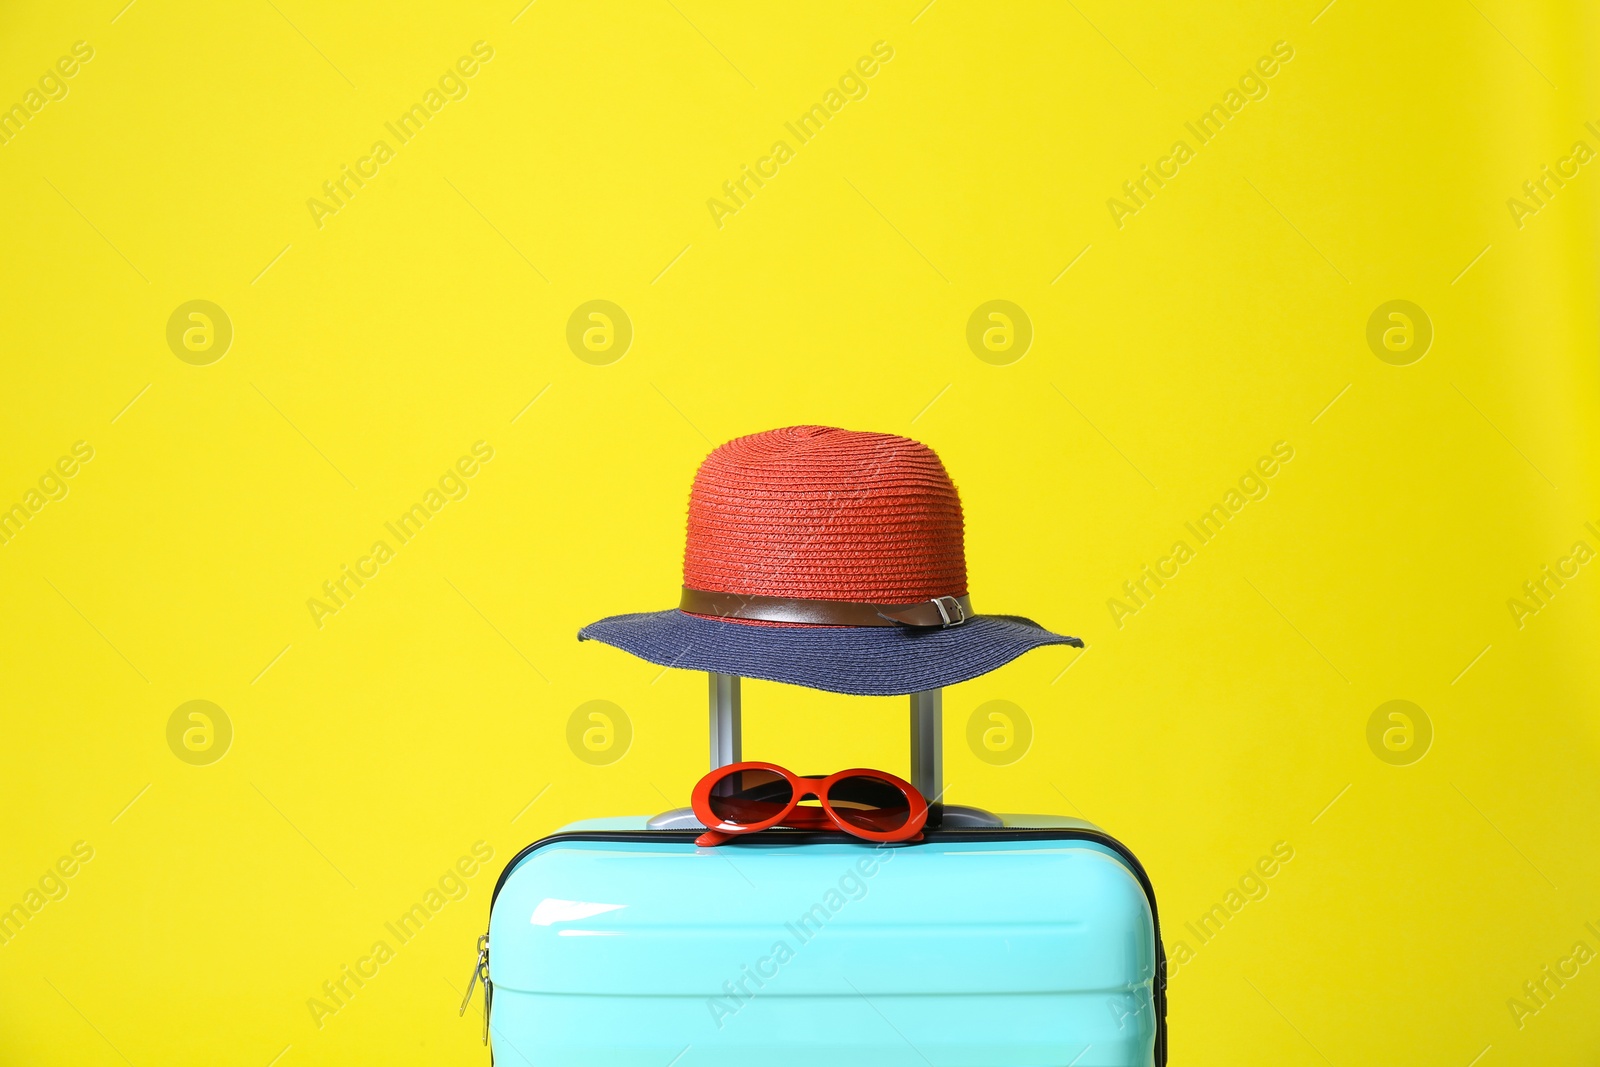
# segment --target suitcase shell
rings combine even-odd
[[[644,830],[644,819],[583,822],[527,847],[502,872],[491,908],[487,971],[493,994],[489,1024],[497,1064],[548,1067],[1012,1067],[1031,1064],[1082,1067],[1159,1067],[1166,1061],[1164,966],[1150,881],[1128,849],[1089,824],[1063,818],[1008,816],[1006,828],[932,831],[918,845],[878,846],[842,835],[771,831],[719,848],[697,848],[693,832]]]

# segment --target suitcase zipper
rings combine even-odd
[[[488,934],[486,933],[477,938],[478,953],[465,995],[458,1011],[458,1017],[463,1015],[470,1002],[475,986],[481,981],[484,987],[484,1015],[483,1042],[487,1047],[489,1038],[489,1015],[492,1004],[493,987],[489,977],[488,964]]]

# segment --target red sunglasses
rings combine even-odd
[[[915,787],[888,772],[858,768],[839,771],[827,776],[799,776],[779,766],[762,762],[741,762],[715,769],[700,779],[692,793],[692,809],[708,830],[695,841],[703,846],[719,845],[738,835],[752,833],[778,826],[818,830],[837,829],[866,840],[888,842],[919,840],[928,814],[927,802]],[[815,796],[820,806],[801,806],[801,801]]]

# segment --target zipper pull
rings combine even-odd
[[[485,1003],[482,1042],[486,1048],[490,1043],[490,1021],[492,1009],[493,987],[488,975],[486,934],[483,952],[484,962],[482,980],[484,987],[484,997]],[[493,1054],[491,1050],[491,1067],[493,1067]]]
[[[488,981],[487,974],[488,934],[480,935],[477,943],[478,952],[466,992],[458,1011],[458,1017],[463,1016],[472,996],[474,989],[480,978],[484,981],[486,989],[486,1013],[487,1011],[487,989]]]

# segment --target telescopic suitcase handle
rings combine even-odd
[[[939,802],[943,792],[942,689],[934,689],[910,694],[910,781],[931,804]],[[742,761],[742,718],[741,679],[737,675],[709,672],[709,729],[711,770]]]

